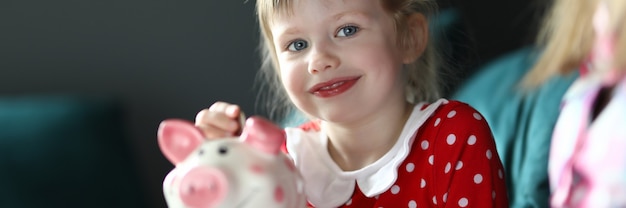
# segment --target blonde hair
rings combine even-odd
[[[593,23],[593,17],[599,3],[602,1],[606,1],[609,11],[610,19],[609,28],[613,28],[617,37],[615,58],[613,66],[619,70],[626,70],[626,59],[619,57],[626,57],[626,20],[626,1],[622,0],[555,0],[550,11],[545,18],[540,32],[538,38],[538,45],[542,51],[540,57],[534,67],[524,78],[522,82],[522,86],[529,88],[535,87],[543,83],[553,76],[560,74],[566,74],[578,69],[582,62],[589,57],[595,37]]]
[[[256,6],[261,35],[260,42],[260,47],[262,59],[261,69],[257,80],[262,81],[259,90],[266,94],[261,94],[261,99],[267,107],[267,112],[272,119],[279,119],[295,110],[281,82],[277,57],[273,41],[273,35],[269,27],[272,20],[278,15],[289,15],[293,14],[292,7],[294,0],[257,0]],[[405,65],[407,80],[407,100],[413,103],[421,101],[432,101],[440,97],[439,80],[437,73],[440,63],[440,57],[432,43],[434,41],[429,41],[423,55],[412,64]],[[433,16],[436,12],[437,8],[434,0],[380,0],[381,4],[392,16],[395,22],[395,31],[399,40],[398,45],[406,47],[412,44],[407,27],[407,18],[412,14],[417,13],[421,13],[427,17]]]

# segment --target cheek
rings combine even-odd
[[[361,66],[361,68],[388,69],[391,67],[396,68],[401,68],[403,59],[401,51],[394,39],[381,34],[379,35],[374,35],[357,43],[353,44],[354,46],[350,49],[351,51],[345,54],[351,58],[351,62]]]
[[[370,71],[372,73],[387,73],[399,71],[402,67],[402,58],[398,50],[388,45],[380,44],[380,45],[373,47],[369,50],[359,50],[353,54],[351,58],[353,63],[360,65],[359,69],[360,68]]]
[[[291,95],[298,92],[304,90],[305,86],[306,71],[303,71],[302,67],[300,67],[294,63],[287,63],[281,64],[280,71],[281,81],[283,85],[287,92]]]

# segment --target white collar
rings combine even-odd
[[[323,130],[318,132],[312,131],[307,132],[297,128],[287,128],[287,149],[304,178],[307,197],[310,202],[317,207],[323,208],[330,207],[337,207],[346,202],[353,194],[356,183],[362,192],[368,197],[372,197],[381,194],[392,186],[396,180],[398,168],[409,154],[417,131],[439,106],[448,102],[444,99],[440,99],[422,110],[425,103],[416,104],[396,143],[388,152],[375,162],[361,169],[353,171],[342,171],[331,158],[327,151],[327,137]]]

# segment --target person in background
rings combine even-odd
[[[552,207],[626,207],[626,40],[626,1],[620,0],[555,0],[551,12],[547,17],[541,36],[543,52],[535,67],[526,76],[523,84],[527,87],[534,87],[559,74],[566,74],[579,69],[580,76],[569,88],[562,99],[560,113],[552,137],[548,168],[551,192],[550,203]]]

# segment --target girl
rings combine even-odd
[[[434,5],[428,0],[280,0],[257,0],[257,10],[263,41],[263,52],[268,67],[264,71],[275,85],[279,101],[293,104],[310,118],[310,122],[298,128],[286,128],[287,141],[285,147],[305,179],[305,188],[310,205],[317,207],[508,207],[503,170],[488,124],[478,112],[466,104],[442,99],[437,100],[436,57],[428,39],[428,16],[433,14]],[[238,131],[239,106],[218,102],[197,114],[196,123],[209,139],[234,134]]]
[[[553,133],[548,169],[551,189],[551,207],[626,207],[626,132],[626,77],[626,2],[622,0],[556,0],[552,12],[546,22],[543,35],[544,54],[530,74],[526,77],[525,84],[529,86],[536,86],[558,73],[568,73],[573,71],[579,66],[580,76],[569,88],[562,100],[561,112]]]

